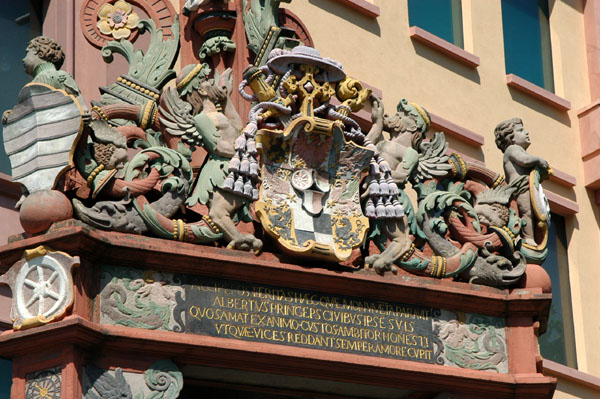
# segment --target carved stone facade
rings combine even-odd
[[[108,64],[123,56],[122,71],[109,84],[99,83],[100,98],[88,106],[72,76],[61,69],[60,46],[53,39],[32,40],[25,65],[35,80],[24,88],[15,107],[4,115],[4,146],[17,163],[13,171],[25,190],[19,203],[25,234],[0,251],[11,267],[0,279],[13,290],[14,330],[0,337],[0,348],[16,360],[14,399],[25,389],[27,397],[50,397],[173,399],[193,388],[183,388],[184,374],[191,387],[224,384],[253,385],[252,372],[284,393],[303,379],[311,394],[332,394],[337,386],[380,386],[400,398],[432,398],[449,391],[474,399],[474,382],[485,397],[549,397],[556,381],[541,375],[536,348],[538,335],[545,331],[551,298],[549,278],[541,266],[548,254],[549,208],[541,183],[553,174],[548,162],[527,152],[530,140],[522,119],[514,118],[497,124],[495,140],[503,155],[503,173],[497,173],[450,150],[445,134],[432,128],[432,118],[424,106],[397,97],[396,113],[386,114],[382,100],[364,83],[348,75],[342,63],[312,47],[312,38],[298,16],[279,8],[283,0],[182,1],[176,13],[170,1],[86,1],[81,9],[82,31]],[[43,355],[37,363],[19,352],[38,339]],[[43,246],[31,251],[33,244],[50,243],[62,253]],[[370,126],[359,123],[359,112],[368,115]],[[216,381],[204,377],[215,372]]]

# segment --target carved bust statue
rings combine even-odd
[[[27,53],[23,61],[25,72],[33,77],[33,82],[47,84],[55,88],[64,90],[69,94],[76,96],[80,96],[80,91],[74,79],[68,72],[60,70],[65,58],[65,56],[60,45],[52,39],[45,36],[38,36],[30,41],[26,49]]]

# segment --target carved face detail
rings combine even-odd
[[[22,59],[25,71],[28,75],[33,76],[34,71],[35,67],[44,62],[45,61],[41,59],[35,54],[37,53],[33,50],[28,50],[26,56]]]
[[[514,144],[519,146],[525,149],[527,149],[531,143],[529,136],[529,131],[525,130],[522,124],[516,124],[514,127],[513,140]]]
[[[420,117],[416,110],[406,109],[404,110],[400,110],[392,116],[384,115],[384,125],[383,129],[390,134],[391,140],[406,147],[412,146],[413,148],[417,149],[420,143],[425,137],[425,133],[422,132],[419,121]]]
[[[213,102],[223,102],[227,100],[227,91],[225,87],[220,86],[212,79],[207,79],[201,83],[199,88],[200,94],[209,98]]]
[[[497,226],[499,227],[507,225],[509,218],[509,210],[507,206],[500,204],[497,203],[493,204],[477,204],[475,207],[480,223],[486,226]]]

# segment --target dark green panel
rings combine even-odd
[[[550,360],[573,367],[576,365],[568,364],[567,353],[567,346],[570,346],[574,352],[574,343],[566,340],[565,333],[567,328],[571,328],[572,324],[571,321],[566,319],[569,315],[564,310],[565,306],[570,306],[570,298],[563,298],[562,292],[569,291],[561,288],[568,288],[569,282],[560,279],[560,267],[567,267],[567,261],[564,251],[560,251],[559,246],[566,249],[566,239],[564,219],[558,215],[552,214],[552,221],[549,233],[548,242],[548,256],[543,266],[550,276],[552,283],[552,302],[547,331],[539,339],[540,350],[543,357]]]
[[[10,393],[12,381],[12,362],[7,359],[0,358],[0,399],[10,399]]]
[[[27,21],[19,23],[15,22],[17,18],[21,17],[30,12],[30,6],[28,1],[4,1],[0,3],[0,23],[2,26],[2,35],[0,35],[0,87],[2,87],[2,93],[0,96],[0,113],[12,108],[17,103],[17,96],[21,88],[32,79],[24,73],[22,60],[25,55],[25,49],[30,39],[30,25]],[[10,174],[11,170],[9,161],[4,150],[3,141],[0,140],[0,172]],[[0,128],[0,138],[2,137],[2,128]]]
[[[462,21],[462,13],[460,0],[408,0],[409,22],[410,26],[417,26],[441,38],[462,48],[463,46]]]
[[[548,10],[547,0],[502,0],[502,14],[506,73],[512,73],[550,91],[554,91],[548,19],[549,15]]]

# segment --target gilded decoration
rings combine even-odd
[[[102,269],[102,285],[100,297],[101,322],[105,324],[235,339],[358,354],[363,355],[396,358],[452,367],[508,374],[505,322],[503,318],[414,305],[318,292],[188,274],[178,274],[104,265]],[[101,378],[119,380],[118,372]],[[313,315],[308,320],[297,316],[305,313]],[[295,312],[281,311],[292,305]],[[334,314],[344,315],[335,319]],[[373,323],[375,317],[381,322]],[[128,388],[123,384],[123,392]]]

